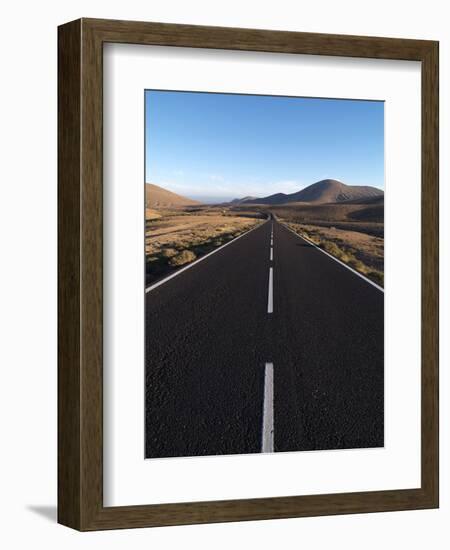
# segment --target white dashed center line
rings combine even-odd
[[[274,452],[274,422],[273,399],[273,363],[266,363],[265,366],[264,392],[263,415],[262,440],[262,453],[269,453]]]
[[[274,429],[273,380],[273,363],[265,363],[264,386],[263,418],[262,433],[262,438],[261,453],[274,453]],[[273,313],[273,267],[269,267],[269,273],[268,296],[268,303],[267,310],[269,314]],[[270,249],[270,262],[273,262],[273,222],[271,226]]]
[[[268,296],[268,313],[273,313],[273,269],[274,268],[270,267],[269,271],[269,275]]]

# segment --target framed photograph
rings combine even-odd
[[[58,95],[59,266],[58,517],[61,523],[81,531],[431,508],[438,506],[438,42],[429,41],[86,19],[59,26]]]

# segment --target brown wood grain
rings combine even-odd
[[[80,140],[81,126],[80,122],[81,104],[80,90],[81,80],[81,22],[77,21],[59,28],[58,37],[58,522],[80,528],[80,512],[82,505],[80,491],[79,472],[81,456],[80,433],[82,410],[80,400],[80,302],[80,185],[81,181],[80,164],[81,155]]]
[[[439,350],[438,342],[439,334],[439,165],[439,54],[438,43],[433,43],[428,49],[422,61],[422,194],[421,198],[422,216],[422,320],[421,334],[422,342],[422,362],[421,445],[422,487],[437,505],[439,500]]]
[[[295,517],[432,508],[438,506],[438,149],[438,43],[432,41],[333,35],[90,19],[81,19],[59,27],[58,40],[58,278],[59,317],[58,322],[58,522],[79,530],[90,530]],[[102,271],[103,265],[102,188],[102,80],[103,46],[107,42],[287,53],[421,61],[422,66],[422,483],[419,489],[189,503],[118,507],[103,507],[103,449],[102,334],[103,320]]]

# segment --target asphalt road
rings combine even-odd
[[[146,458],[160,457],[377,447],[384,445],[384,293],[274,220],[269,221],[146,293]]]

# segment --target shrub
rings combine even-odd
[[[169,260],[169,264],[173,266],[180,266],[191,262],[195,260],[197,258],[196,257],[195,253],[189,250],[184,250],[174,256]]]
[[[178,252],[176,249],[172,248],[167,248],[163,250],[162,249],[161,255],[165,258],[171,258],[177,254]]]
[[[335,256],[340,257],[344,254],[343,253],[341,249],[333,242],[328,241],[324,241],[323,244],[323,248],[329,253]]]
[[[373,281],[382,286],[384,286],[384,275],[383,273],[379,271],[373,270],[368,273],[368,275]]]
[[[348,263],[351,267],[363,273],[365,273],[367,272],[367,268],[363,262],[355,258],[352,258]]]
[[[383,272],[371,268],[362,261],[355,257],[355,251],[351,248],[347,248],[342,240],[336,238],[336,242],[322,238],[318,233],[313,230],[304,228],[301,224],[297,224],[287,223],[288,226],[297,233],[306,238],[336,258],[352,267],[359,272],[365,275],[378,284],[384,287],[384,276]],[[335,230],[335,227],[330,228]]]

